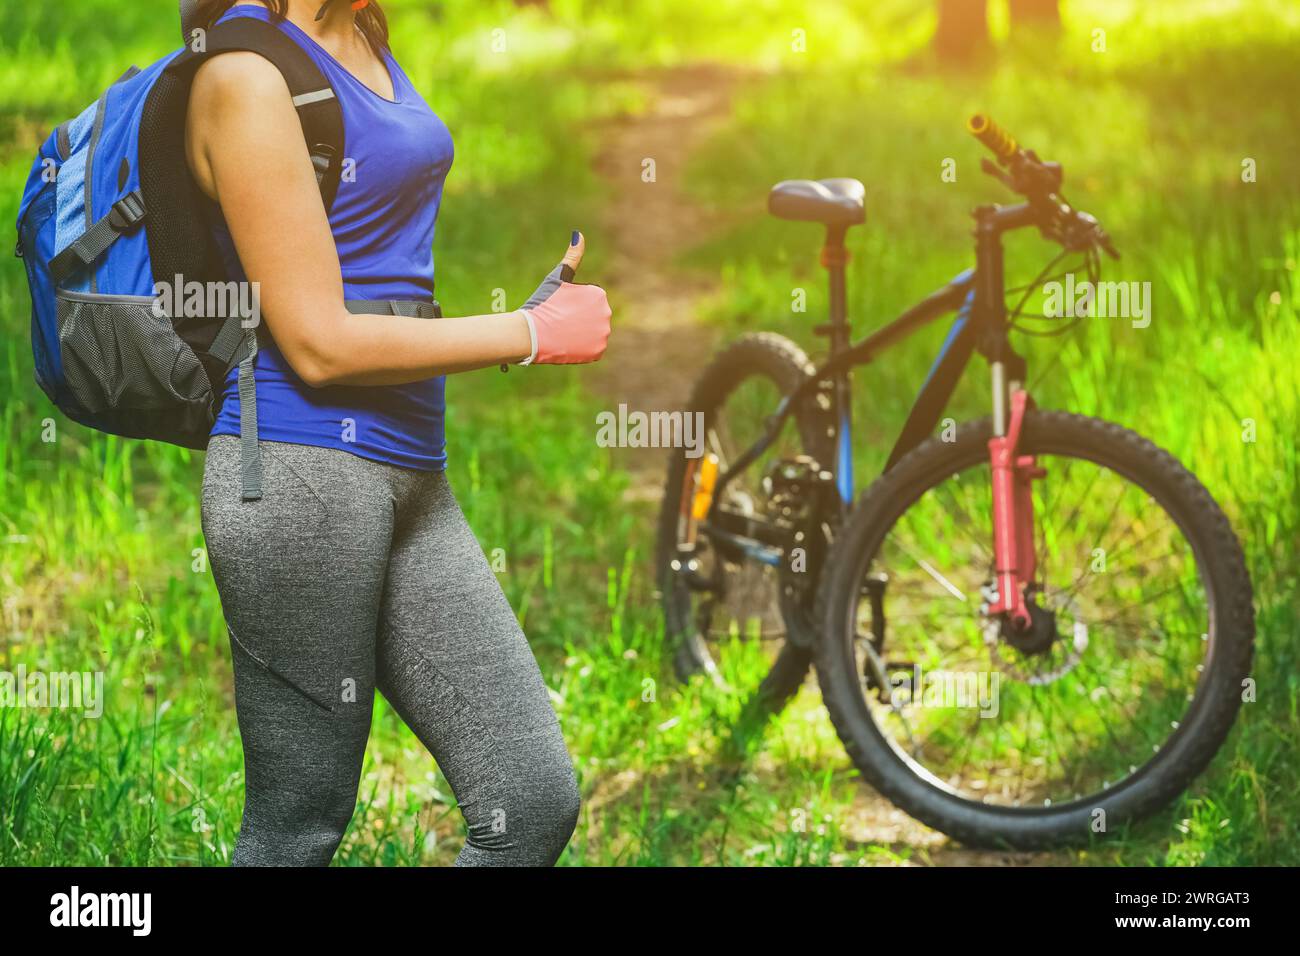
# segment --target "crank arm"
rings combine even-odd
[[[764,543],[752,537],[729,532],[717,527],[708,521],[700,524],[700,530],[716,542],[725,545],[749,558],[773,567],[780,567],[784,557],[784,550]]]

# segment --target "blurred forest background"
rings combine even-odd
[[[581,781],[585,810],[563,864],[861,864],[944,863],[1300,864],[1298,575],[1300,220],[1300,6],[1286,0],[990,0],[553,0],[549,3],[386,0],[395,54],[457,141],[436,241],[439,295],[449,315],[489,311],[495,288],[522,302],[574,227],[589,236],[585,278],[610,288],[616,339],[601,367],[460,376],[448,384],[451,479],[483,547],[505,558],[500,578],[543,665]],[[1152,282],[1152,325],[1089,321],[1067,338],[1025,341],[1040,403],[1116,420],[1164,445],[1205,481],[1243,537],[1259,603],[1258,693],[1209,771],[1166,813],[1084,848],[1034,855],[969,852],[911,820],[861,785],[823,713],[814,681],[767,727],[737,735],[743,702],[704,685],[671,682],[649,564],[663,453],[597,448],[595,414],[609,408],[672,408],[718,343],[745,329],[781,330],[815,353],[812,319],[825,305],[817,226],[775,222],[762,211],[767,188],[780,178],[854,176],[867,183],[868,224],[851,233],[850,315],[861,334],[969,264],[969,208],[1006,197],[978,169],[979,150],[962,123],[984,110],[1046,158],[1063,161],[1071,200],[1102,218],[1125,257],[1105,278]],[[204,553],[197,506],[202,455],[102,436],[57,418],[57,441],[43,441],[43,419],[57,417],[32,380],[27,292],[20,260],[0,260],[0,669],[103,670],[108,702],[100,720],[58,711],[0,709],[0,864],[224,864],[238,828],[243,786],[225,630]],[[12,223],[32,155],[53,124],[76,114],[131,63],[149,64],[180,44],[172,0],[0,1],[0,221]],[[381,702],[355,817],[336,862],[344,865],[449,863],[464,831],[451,792],[417,741]],[[878,469],[943,333],[938,327],[859,375],[860,469]],[[1011,277],[1031,278],[1053,252],[1031,235],[1010,248]],[[983,378],[976,373],[954,399],[956,418],[984,413]],[[791,289],[807,288],[808,314],[791,312]],[[941,181],[943,160],[956,160],[957,182]]]

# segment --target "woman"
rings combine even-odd
[[[256,3],[202,0],[201,23],[249,15],[273,22],[312,56],[339,96],[352,168],[326,216],[287,86],[278,69],[254,53],[230,52],[209,59],[195,76],[186,131],[187,158],[195,180],[212,203],[213,229],[232,276],[259,284],[263,332],[254,375],[263,494],[255,501],[241,496],[240,409],[233,370],[209,446],[203,488],[203,525],[229,631],[247,787],[235,864],[328,864],[353,813],[375,690],[380,690],[432,754],[453,788],[469,828],[457,865],[551,865],[577,824],[578,796],[573,770],[537,662],[445,479],[443,375],[506,363],[595,362],[604,352],[611,314],[603,290],[549,278],[523,311],[437,320],[348,312],[344,300],[430,300],[434,275],[431,246],[444,180],[452,160],[451,138],[392,57],[378,4],[344,0],[272,0]],[[574,232],[564,263],[576,269],[584,244]]]

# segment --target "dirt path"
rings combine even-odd
[[[741,74],[711,66],[625,76],[644,88],[647,112],[619,118],[605,129],[604,145],[596,157],[596,170],[607,182],[611,194],[605,217],[606,235],[613,247],[606,273],[615,301],[615,332],[604,360],[592,370],[596,392],[608,399],[611,411],[624,402],[632,410],[650,411],[680,409],[696,376],[713,352],[717,336],[697,320],[700,312],[718,291],[717,282],[680,269],[679,255],[723,226],[721,218],[688,199],[683,188],[686,161],[729,114],[732,92]],[[629,497],[635,500],[657,500],[661,490],[664,456],[653,449],[624,450],[619,461],[634,475]],[[644,174],[647,159],[654,162],[653,179],[648,182]]]
[[[651,411],[681,408],[697,375],[719,345],[715,331],[700,323],[700,314],[720,292],[718,280],[682,269],[681,255],[727,225],[721,213],[704,209],[685,194],[683,180],[688,159],[729,116],[733,94],[746,75],[714,66],[700,65],[671,71],[638,73],[614,78],[643,86],[647,111],[617,119],[604,130],[604,144],[597,154],[596,169],[611,191],[604,224],[606,238],[613,246],[605,276],[615,303],[615,332],[604,360],[592,369],[591,384],[612,410],[624,402],[633,410]],[[899,860],[910,864],[1000,866],[1067,862],[1048,855],[979,851],[962,848],[908,816],[868,787],[862,785],[840,824],[848,843],[861,849],[880,848],[882,861]],[[664,453],[649,448],[619,451],[619,461],[633,476],[629,499],[656,504],[661,496]],[[781,775],[766,755],[758,756],[756,772]],[[654,181],[642,178],[645,160],[654,160]],[[617,798],[607,792],[599,800]]]

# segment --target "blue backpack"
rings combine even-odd
[[[256,449],[256,419],[252,375],[258,332],[238,310],[198,305],[178,294],[184,288],[226,289],[225,302],[239,301],[212,236],[201,194],[188,169],[183,140],[191,83],[197,69],[208,57],[227,51],[252,51],[271,61],[283,73],[297,109],[327,212],[337,191],[344,154],[343,119],[333,89],[309,56],[272,23],[240,16],[205,30],[191,21],[192,0],[182,0],[182,35],[188,45],[145,69],[131,68],[79,116],[58,126],[39,149],[19,206],[17,252],[25,261],[32,302],[31,332],[36,379],[47,396],[71,419],[107,433],[205,448],[228,373],[238,363],[241,419]],[[259,497],[259,477],[245,460],[245,498]],[[156,296],[161,285],[177,290],[177,295]]]

